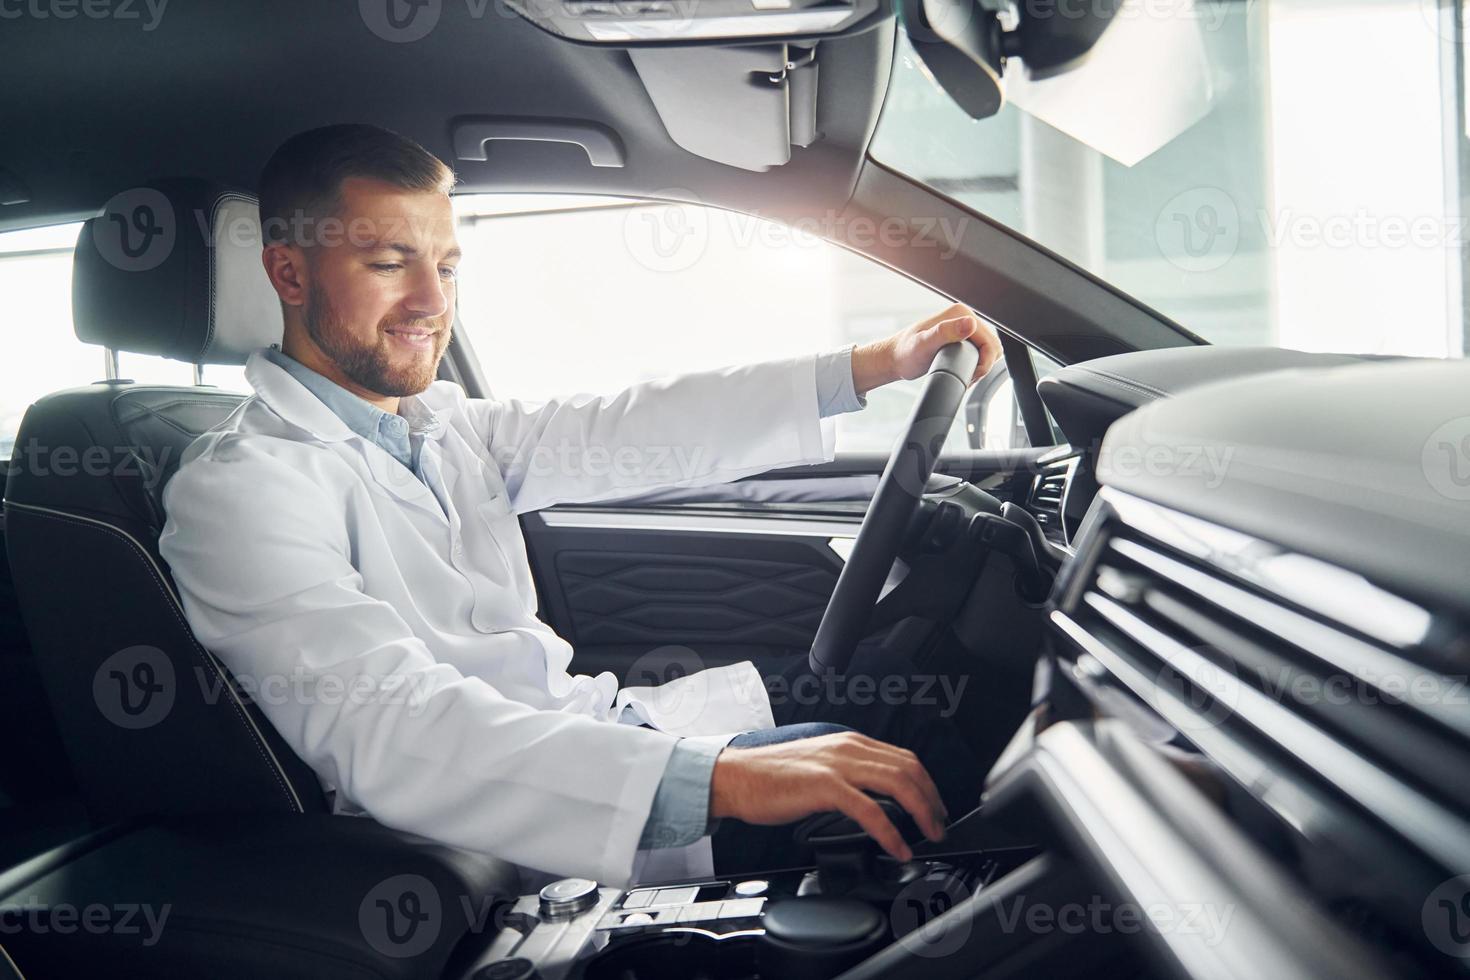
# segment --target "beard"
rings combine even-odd
[[[420,318],[404,319],[384,318],[377,326],[374,342],[366,343],[356,338],[340,317],[323,290],[313,283],[309,286],[304,318],[306,331],[318,348],[330,358],[348,379],[366,390],[387,397],[406,397],[422,393],[435,379],[438,365],[451,339],[448,317],[437,319]],[[436,330],[433,349],[422,352],[407,352],[409,363],[394,366],[386,329],[413,326]]]

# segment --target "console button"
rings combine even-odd
[[[659,906],[672,905],[684,905],[694,902],[698,896],[699,886],[691,887],[667,888],[658,890],[651,904]]]
[[[722,903],[719,918],[723,920],[755,917],[760,915],[766,902],[764,898],[731,899]]]
[[[497,961],[487,965],[475,973],[473,980],[534,980],[539,976],[531,960],[519,957]]]
[[[769,883],[764,880],[750,880],[741,882],[734,886],[734,894],[741,898],[750,898],[764,896],[769,888]]]
[[[596,882],[580,878],[568,878],[546,885],[539,894],[539,907],[541,918],[548,920],[570,919],[595,906],[598,900],[598,887]]]
[[[649,889],[629,892],[623,900],[622,908],[629,909],[645,908],[652,903],[657,890]]]
[[[719,919],[722,902],[698,902],[683,907],[678,910],[677,923],[683,923],[710,921]]]

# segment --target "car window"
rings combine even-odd
[[[1459,356],[1465,354],[1467,258],[1462,211],[1470,146],[1466,126],[1467,48],[1454,25],[1462,4],[1365,0],[1273,0],[1269,3],[1127,0],[1085,63],[1075,71],[1032,81],[1015,58],[1006,65],[1007,104],[993,117],[974,121],[944,91],[901,33],[885,105],[870,149],[874,159],[1035,240],[1216,344],[1257,344],[1354,353]]]
[[[691,205],[668,205],[609,198],[490,195],[457,199],[465,257],[460,276],[460,316],[495,394],[537,401],[574,392],[610,392],[643,380],[704,368],[824,351],[885,336],[948,305],[948,299],[884,267],[805,232],[759,218]],[[9,459],[25,408],[48,392],[99,381],[107,375],[104,349],[77,341],[71,322],[71,264],[79,223],[0,234],[0,288],[12,301],[13,330],[7,356],[0,360],[0,459]],[[887,452],[912,406],[918,384],[894,384],[870,393],[866,410],[837,417],[837,449]],[[119,351],[119,376],[147,383],[188,386],[194,381],[192,364]],[[249,392],[240,366],[205,365],[202,381],[225,390]],[[948,452],[981,446],[981,435],[960,413],[945,445]],[[1007,382],[986,406],[996,419],[1012,414],[1013,395]],[[998,423],[985,429],[982,448],[1007,448],[1006,428]]]
[[[60,389],[88,384],[106,377],[104,348],[79,342],[73,332],[71,312],[71,278],[72,256],[80,224],[67,224],[0,234],[0,295],[7,297],[6,352],[0,359],[0,459],[11,458],[16,435],[26,408],[40,396]],[[119,354],[120,376],[148,383],[187,385],[193,384],[193,366],[162,358],[124,352]],[[204,382],[233,390],[247,390],[238,368],[205,366]]]
[[[463,256],[459,277],[460,317],[495,395],[537,401],[572,393],[609,393],[640,381],[689,371],[825,351],[880,338],[942,309],[950,300],[886,268],[799,228],[708,207],[609,198],[480,195],[457,198]],[[838,451],[888,451],[913,405],[918,384],[893,384],[870,393],[866,410],[836,417]],[[946,440],[946,452],[971,448],[963,412]]]

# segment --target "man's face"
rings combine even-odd
[[[307,332],[317,348],[355,385],[379,396],[400,397],[417,394],[429,386],[450,340],[455,305],[456,269],[460,257],[451,204],[445,194],[409,191],[372,179],[352,178],[343,181],[337,226],[322,225],[321,240],[307,249],[308,275],[303,317]]]

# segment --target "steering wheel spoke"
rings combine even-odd
[[[845,671],[860,640],[867,634],[871,614],[890,569],[901,548],[978,363],[979,350],[966,340],[941,347],[924,379],[922,391],[886,465],[853,546],[839,577],[817,633],[809,657],[812,670],[819,673]]]

